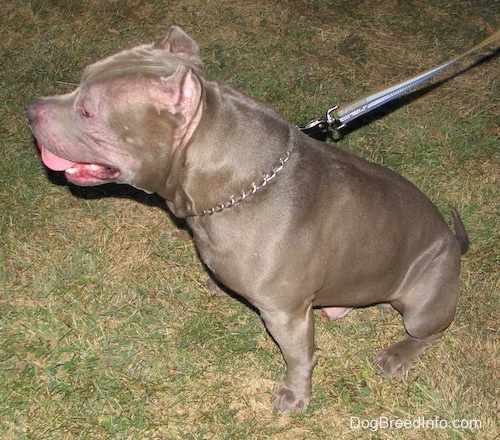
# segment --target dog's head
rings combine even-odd
[[[150,192],[159,192],[158,186],[164,184],[174,156],[188,141],[199,121],[202,109],[202,86],[197,74],[202,66],[198,45],[178,27],[172,26],[162,40],[154,44],[140,46],[123,51],[90,65],[84,70],[80,84],[72,93],[38,99],[31,102],[28,111],[31,127],[45,165],[54,171],[64,171],[68,180],[78,185],[97,185],[108,182],[125,183]]]

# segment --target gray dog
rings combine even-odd
[[[298,412],[305,409],[310,398],[312,370],[315,366],[313,307],[324,307],[324,314],[335,320],[354,308],[386,302],[403,315],[407,338],[381,351],[375,358],[375,369],[389,377],[404,376],[415,358],[437,342],[454,317],[459,293],[460,254],[467,251],[468,237],[460,218],[453,210],[455,236],[431,201],[413,185],[396,173],[302,134],[272,108],[203,74],[198,45],[178,27],[171,27],[162,41],[120,52],[86,68],[78,88],[70,94],[38,99],[29,104],[29,121],[46,167],[64,172],[69,181],[78,185],[97,185],[109,182],[124,183],[163,197],[174,216],[185,219],[192,232],[199,254],[216,279],[254,305],[282,352],[287,365],[285,377],[274,393],[274,412]]]

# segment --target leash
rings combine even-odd
[[[413,89],[456,63],[468,55],[488,45],[495,43],[500,40],[500,31],[498,31],[480,43],[464,53],[445,63],[420,75],[416,76],[383,90],[365,97],[341,107],[337,106],[330,108],[322,118],[316,118],[305,124],[298,126],[299,130],[313,137],[323,137],[329,134],[334,134],[336,139],[341,137],[340,130],[357,118],[383,105]]]

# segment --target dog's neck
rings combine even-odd
[[[191,139],[175,153],[164,193],[160,194],[167,200],[167,204],[175,216],[181,218],[199,216],[204,217],[228,209],[260,191],[281,173],[291,155],[297,130],[273,109],[257,101],[251,102],[242,109],[239,103],[251,100],[240,92],[205,77],[203,96],[203,114]],[[282,124],[277,123],[281,118]]]
[[[291,156],[293,150],[293,146],[286,151],[284,156],[278,159],[277,163],[269,173],[264,173],[261,177],[259,185],[254,182],[250,185],[246,191],[244,188],[238,196],[231,195],[227,202],[219,204],[208,209],[204,209],[199,213],[193,214],[198,216],[212,215],[232,207],[236,204],[242,202],[249,197],[253,195],[268,184],[270,182],[277,177],[277,176],[284,168]]]

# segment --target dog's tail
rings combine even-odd
[[[461,255],[465,254],[468,250],[470,241],[466,230],[458,212],[455,208],[451,208],[452,214],[455,231],[455,235],[460,245]]]

